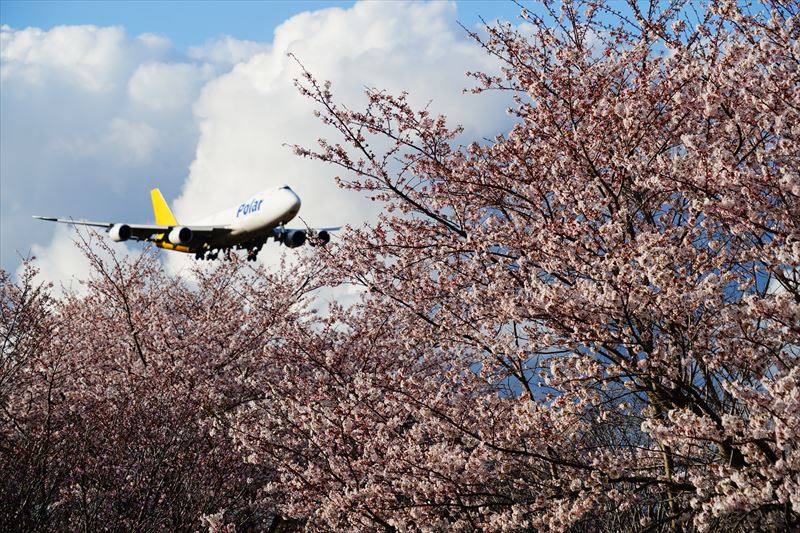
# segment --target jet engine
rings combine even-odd
[[[303,245],[306,241],[306,232],[302,230],[290,230],[282,233],[281,242],[285,245],[290,248],[295,248]]]
[[[318,243],[323,246],[330,242],[331,237],[329,232],[323,230],[318,232],[317,237]]]
[[[114,241],[119,242],[129,240],[132,234],[130,226],[123,224],[114,224],[108,231],[110,238]]]
[[[168,237],[169,242],[175,245],[184,245],[189,243],[192,239],[193,234],[190,228],[186,227],[176,226],[169,232]]]

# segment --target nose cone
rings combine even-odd
[[[286,211],[288,218],[285,220],[287,221],[294,217],[299,212],[301,205],[300,197],[288,186],[284,186],[279,189],[278,193],[282,197],[282,201],[286,207]]]

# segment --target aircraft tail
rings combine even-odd
[[[163,196],[158,188],[151,189],[151,197],[155,219],[155,224],[162,225],[174,226],[178,224],[173,214]]]

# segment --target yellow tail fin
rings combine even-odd
[[[155,218],[155,224],[173,226],[177,225],[177,221],[163,197],[159,189],[156,188],[151,190],[151,197]]]

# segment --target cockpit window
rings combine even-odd
[[[289,186],[286,185],[281,187],[280,186],[280,190],[291,190]]]

